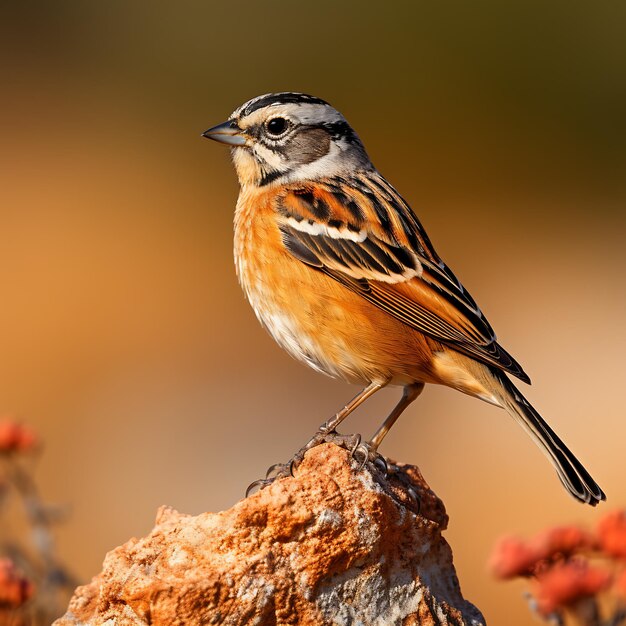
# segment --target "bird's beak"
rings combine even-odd
[[[230,120],[228,121],[213,127],[205,131],[201,136],[226,144],[236,146],[241,146],[246,144],[246,139],[243,135],[242,131],[238,126],[236,122]]]

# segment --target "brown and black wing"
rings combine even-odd
[[[376,306],[415,329],[465,354],[530,382],[520,365],[497,343],[495,333],[473,299],[450,270],[437,255],[421,225],[406,203],[385,180],[376,173],[368,172],[352,179],[329,179],[310,185],[294,185],[282,194],[277,206],[283,242],[287,250],[302,262],[325,273]]]

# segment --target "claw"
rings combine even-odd
[[[368,444],[360,443],[355,447],[353,458],[358,461],[357,454],[359,453],[363,455],[363,459],[360,463],[359,467],[359,471],[363,470],[367,463],[369,459],[369,449],[367,445]]]
[[[295,455],[302,454],[306,451],[318,445],[324,441],[328,434],[328,433],[324,432],[321,428],[315,434]]]
[[[351,458],[355,456],[354,455],[361,443],[362,439],[361,435],[357,433],[355,436],[355,441],[354,445],[350,451]]]
[[[288,467],[290,476],[295,478],[295,473],[293,472],[297,470],[300,463],[299,460],[297,463],[295,458],[289,462],[289,466]]]
[[[286,464],[282,463],[278,463],[271,465],[268,469],[265,476],[266,479],[270,478],[274,473],[279,473],[281,469],[285,468]]]
[[[261,490],[272,482],[271,480],[267,479],[258,479],[249,485],[245,493],[245,498],[249,497],[254,490],[258,487],[260,491]]]
[[[382,473],[384,477],[388,477],[387,476],[389,472],[389,468],[386,460],[381,454],[376,454],[375,458],[373,462],[375,467]]]
[[[265,478],[257,480],[250,484],[246,491],[246,497],[250,495],[252,491],[257,488],[262,489],[271,484],[277,479],[287,477],[289,476],[294,477],[294,471],[296,470],[301,459],[297,455],[287,463],[276,463],[269,467],[266,473]]]
[[[417,507],[417,513],[419,514],[421,506],[421,502],[417,494],[413,488],[407,486],[406,490],[409,496],[413,501]]]

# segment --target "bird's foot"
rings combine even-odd
[[[363,443],[359,434],[345,435],[338,433],[334,430],[327,430],[324,424],[307,443],[299,450],[294,455],[288,462],[274,464],[268,468],[265,478],[257,480],[250,484],[246,491],[246,497],[257,489],[262,489],[270,485],[277,479],[291,476],[293,477],[295,472],[302,461],[307,451],[316,446],[325,443],[332,443],[349,451],[354,459]]]
[[[370,442],[360,442],[353,451],[352,455],[355,460],[361,464],[359,469],[363,469],[366,465],[370,465],[384,477],[388,476],[389,470],[389,461],[374,448]]]
[[[415,490],[411,481],[404,470],[393,461],[387,459],[387,470],[385,477],[389,483],[396,484],[404,495],[404,497],[397,500],[407,506],[417,514],[419,514],[421,506],[421,498]]]

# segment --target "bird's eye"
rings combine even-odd
[[[289,123],[285,118],[279,117],[275,117],[266,122],[266,130],[269,135],[274,137],[278,137],[282,135],[288,129]]]

